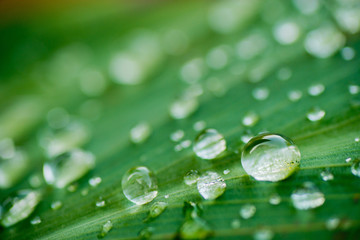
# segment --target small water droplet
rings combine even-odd
[[[95,187],[99,185],[102,181],[101,177],[94,177],[90,178],[88,182],[90,186]]]
[[[360,142],[360,138],[357,137],[353,140],[356,142]]]
[[[148,221],[157,217],[164,212],[167,207],[168,204],[165,202],[155,202],[150,208],[149,213],[145,221]]]
[[[325,111],[318,107],[315,107],[311,109],[310,110],[307,114],[308,121],[309,120],[313,122],[319,121],[324,118],[325,114],[326,114]]]
[[[291,90],[293,91],[289,91],[288,94],[288,99],[293,102],[296,102],[300,100],[302,96],[302,92],[299,90]]]
[[[302,187],[295,190],[293,192],[291,195],[291,199],[293,204],[296,209],[301,210],[306,210],[316,208],[321,206],[324,204],[325,200],[324,194],[318,190],[314,184],[310,182],[305,182]]]
[[[142,122],[138,124],[130,130],[130,138],[133,143],[138,144],[145,142],[149,137],[152,131],[152,130],[149,124],[145,122]]]
[[[352,158],[348,157],[350,158],[346,158],[345,160],[347,164],[348,163],[352,161]]]
[[[261,31],[255,31],[247,36],[243,39],[237,43],[236,48],[237,54],[241,59],[245,60],[249,60],[254,58],[258,56],[265,51],[265,50],[268,45],[268,41],[267,39]]]
[[[342,58],[347,61],[349,61],[353,59],[354,59],[355,55],[355,50],[353,48],[349,47],[344,47],[341,51]]]
[[[107,87],[107,83],[106,79],[103,74],[103,73],[95,69],[87,69],[82,72],[81,71],[79,78],[80,90],[86,95],[90,97],[94,97],[102,95],[105,91]]]
[[[213,200],[217,198],[222,195],[225,191],[226,187],[226,184],[224,180],[220,175],[215,172],[209,171],[208,171],[200,177],[197,182],[197,188],[199,192],[203,198],[209,200]]]
[[[34,218],[30,220],[30,224],[33,225],[37,225],[41,223],[41,218],[39,216],[35,216]]]
[[[311,85],[308,89],[308,94],[312,96],[317,96],[321,95],[324,91],[325,90],[325,86],[322,84],[313,84],[315,85]]]
[[[56,210],[60,209],[63,205],[61,201],[55,201],[51,203],[51,208],[52,210]]]
[[[203,59],[199,58],[195,58],[185,63],[181,69],[180,73],[182,80],[186,82],[187,83],[192,84],[197,82],[202,78],[205,73],[205,65]]]
[[[188,171],[184,177],[184,181],[186,185],[190,186],[194,184],[198,181],[199,175],[197,170],[190,170],[189,173]]]
[[[281,203],[281,199],[280,194],[279,196],[276,192],[275,194],[272,194],[269,199],[269,203],[272,205],[279,205]]]
[[[253,97],[257,100],[261,101],[265,100],[269,97],[269,93],[270,93],[268,89],[263,87],[261,88],[255,88],[252,92]]]
[[[227,65],[229,57],[229,53],[230,47],[228,46],[223,45],[214,48],[210,50],[206,56],[206,62],[209,68],[211,68],[217,70],[224,68]]]
[[[274,238],[274,233],[271,229],[265,228],[261,228],[257,230],[256,230],[254,234],[254,240],[270,240]]]
[[[360,161],[358,160],[356,161],[354,161],[351,166],[351,173],[355,176],[360,177]]]
[[[62,188],[84,176],[88,171],[94,167],[95,163],[95,157],[92,153],[88,152],[78,149],[73,150],[60,155],[49,161],[45,162],[43,169],[44,178],[48,184],[53,185],[58,188]]]
[[[242,124],[245,126],[250,127],[254,126],[259,120],[260,119],[257,113],[256,113],[252,111],[250,112],[249,112],[244,116],[242,120]]]
[[[331,230],[335,230],[340,224],[340,219],[336,217],[331,217],[328,219],[327,220],[325,224],[326,228],[331,231]]]
[[[146,167],[140,166],[142,167],[136,167],[132,168],[125,173],[122,179],[122,186],[123,192],[126,198],[130,201],[138,205],[142,205],[152,201],[156,197],[158,193],[158,188],[157,181],[154,174]]]
[[[247,143],[251,140],[252,137],[253,139],[254,135],[252,133],[247,131],[247,132],[244,133],[241,137],[241,141],[246,144]]]
[[[170,139],[174,142],[178,142],[183,138],[185,134],[184,131],[179,129],[180,130],[177,130],[172,133],[171,132]]]
[[[154,231],[154,228],[152,227],[146,227],[140,231],[138,235],[139,239],[143,240],[147,240],[150,239]]]
[[[95,207],[105,207],[106,205],[106,204],[105,200],[100,200],[98,201],[97,201],[95,205],[97,206]]]
[[[204,130],[206,126],[206,122],[201,120],[196,122],[195,122],[193,126],[193,128],[194,130],[199,132],[200,131]]]
[[[353,95],[355,95],[359,93],[360,93],[360,86],[358,85],[349,85],[348,90],[349,88],[349,93]]]
[[[290,68],[284,67],[282,68],[280,68],[277,73],[277,78],[282,81],[285,81],[290,79],[292,75],[292,70]]]
[[[318,0],[293,0],[293,3],[298,10],[303,14],[307,15],[315,13],[319,8],[320,6],[320,1]]]
[[[197,136],[194,143],[193,150],[197,156],[203,159],[208,159],[206,160],[214,159],[217,157],[226,150],[226,142],[223,135],[219,134],[217,130],[213,129],[205,129]]]
[[[224,175],[226,175],[230,173],[230,170],[229,169],[225,169],[223,172]]]
[[[254,216],[256,212],[256,207],[252,204],[246,204],[242,206],[239,213],[240,213],[240,216],[244,219],[248,219]]]
[[[170,109],[170,115],[175,119],[184,119],[191,115],[192,114],[197,110],[199,105],[198,101],[196,97],[186,97],[184,96],[182,97],[171,104]]]
[[[3,213],[1,217],[1,224],[5,227],[9,227],[28,217],[34,210],[42,198],[43,194],[39,191],[31,190],[27,189],[23,190],[17,192],[16,195],[8,197],[2,204]]]
[[[145,75],[145,70],[143,65],[138,56],[135,55],[135,54],[123,52],[124,53],[119,53],[112,58],[109,68],[110,73],[112,76],[114,81],[119,84],[131,85],[135,85],[140,83],[144,81]]]
[[[273,32],[274,37],[278,43],[282,44],[283,45],[288,45],[293,43],[296,42],[300,35],[300,29],[298,25],[295,22],[291,21],[284,21],[275,25]]]
[[[11,187],[15,185],[26,173],[29,163],[29,159],[25,151],[19,150],[15,150],[14,154],[13,155],[12,150],[8,151],[9,150],[3,150],[2,154],[7,157],[11,157],[9,158],[4,158],[0,157],[0,188],[6,189]]]
[[[233,229],[237,229],[241,227],[241,221],[238,219],[234,219],[233,221],[232,219],[231,226]]]
[[[109,220],[102,226],[102,229],[99,235],[97,236],[100,238],[101,238],[105,237],[108,233],[113,227],[113,223]]]
[[[332,181],[334,178],[333,174],[331,173],[329,169],[327,169],[323,170],[320,174],[320,175],[323,181]]]
[[[244,147],[242,154],[241,162],[244,169],[249,175],[260,181],[280,181],[290,176],[298,167],[300,163],[300,152],[297,146],[293,142],[292,140],[282,135],[269,133],[264,133],[252,138]]]
[[[320,58],[327,58],[335,54],[339,49],[343,47],[346,39],[344,35],[334,27],[330,26],[324,26],[326,27],[321,27],[310,32],[306,36],[304,44],[305,48],[307,52],[315,57]]]

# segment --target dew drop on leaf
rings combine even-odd
[[[279,195],[276,193],[275,193],[271,195],[269,199],[269,203],[272,205],[279,205],[281,203],[281,199],[280,195]]]
[[[325,197],[323,193],[318,189],[316,187],[313,183],[309,182],[305,182],[302,187],[298,188],[292,192],[291,197],[292,202],[294,207],[299,210],[306,210],[315,208],[319,207],[323,205],[325,201]]]
[[[152,131],[151,127],[150,126],[147,122],[142,122],[134,126],[130,131],[130,138],[133,143],[138,144],[145,142],[149,137]]]
[[[360,161],[358,160],[356,161],[354,161],[351,166],[351,173],[355,176],[360,177]]]
[[[311,121],[311,122],[315,122],[319,121],[324,118],[325,114],[326,114],[325,111],[318,107],[314,107],[308,111],[307,114],[307,119]]]
[[[244,116],[242,120],[242,124],[247,127],[249,127],[253,126],[258,122],[260,118],[259,118],[258,114],[252,111],[250,112],[249,112]]]
[[[203,159],[209,160],[214,159],[217,157],[226,150],[226,142],[223,135],[220,134],[217,130],[213,129],[207,129],[203,131],[196,137],[193,147],[193,150],[197,156]]]
[[[155,203],[151,205],[148,216],[147,217],[145,220],[146,221],[153,219],[157,217],[161,214],[166,210],[168,204],[165,202],[155,202]]]
[[[313,84],[315,85],[311,85],[308,89],[308,94],[312,96],[318,96],[322,94],[325,90],[325,86],[322,84]]]
[[[255,99],[259,101],[263,101],[266,100],[269,96],[270,92],[268,88],[263,87],[259,88],[261,87],[257,88],[255,88],[252,92],[252,94],[254,98]]]
[[[220,175],[215,172],[209,171],[208,171],[202,175],[201,176],[198,180],[197,183],[197,188],[200,194],[204,199],[209,200],[213,200],[217,198],[222,195],[225,191],[226,187],[226,184],[224,180]]]
[[[271,229],[265,228],[261,228],[257,230],[256,230],[253,236],[254,238],[254,240],[270,240],[274,238],[274,233]]]
[[[246,204],[242,206],[239,213],[240,215],[243,219],[247,219],[251,218],[255,215],[256,211],[256,207],[252,204]]]
[[[290,176],[299,166],[301,156],[298,148],[291,139],[278,134],[264,133],[252,138],[244,147],[241,160],[242,165],[247,174],[260,181],[280,181]]]
[[[102,178],[100,177],[93,177],[91,178],[90,178],[88,182],[90,186],[95,187],[96,187],[102,182]]]
[[[184,179],[184,183],[189,186],[193,185],[194,184],[198,181],[199,175],[198,171],[196,170],[191,170],[185,174]]]
[[[185,134],[183,130],[179,129],[180,130],[177,130],[172,133],[171,132],[170,139],[174,142],[178,142],[183,138]]]
[[[103,223],[102,229],[99,235],[97,236],[100,238],[101,238],[105,237],[108,233],[113,227],[113,223],[109,220],[104,224]]]
[[[320,175],[323,181],[332,181],[334,179],[334,175],[331,173],[329,169],[327,169],[323,170],[320,174]]]
[[[340,219],[336,217],[330,217],[330,218],[326,220],[325,224],[326,228],[330,231],[335,230],[340,224]]]
[[[61,201],[55,201],[51,203],[51,209],[53,210],[57,210],[61,208],[63,204],[62,203]]]

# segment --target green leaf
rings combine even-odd
[[[360,94],[349,94],[348,85],[359,84],[360,45],[359,34],[346,34],[346,45],[356,50],[356,57],[348,62],[338,53],[324,60],[308,55],[303,46],[306,34],[321,22],[339,27],[332,16],[339,6],[332,1],[323,4],[315,14],[304,16],[288,1],[250,1],[242,1],[240,9],[234,2],[225,2],[239,11],[236,27],[225,31],[222,26],[228,19],[219,20],[220,27],[226,34],[208,23],[209,15],[219,3],[198,2],[155,3],[148,8],[134,4],[119,6],[108,3],[66,9],[59,12],[29,16],[26,20],[9,22],[0,28],[0,35],[5,37],[0,47],[2,53],[0,99],[0,138],[10,137],[27,152],[31,161],[21,181],[13,187],[1,191],[0,200],[4,200],[11,192],[29,187],[29,178],[34,174],[41,174],[43,162],[47,160],[38,142],[38,135],[47,125],[47,112],[54,107],[62,107],[72,115],[81,117],[88,122],[91,130],[91,139],[80,147],[96,155],[96,167],[78,181],[76,192],[44,186],[45,196],[31,216],[11,227],[0,229],[0,239],[95,239],[102,234],[103,225],[110,220],[114,224],[104,239],[136,239],[143,229],[152,229],[151,239],[173,239],[180,236],[178,232],[189,214],[183,212],[184,202],[191,201],[202,205],[201,216],[197,220],[203,228],[198,235],[207,236],[210,228],[210,239],[226,239],[251,238],[258,229],[270,229],[277,239],[325,239],[334,238],[355,239],[360,230],[360,178],[353,175],[347,158],[357,159],[360,154],[360,143],[353,139],[360,137]],[[247,175],[242,166],[239,152],[243,146],[241,139],[248,129],[255,134],[265,131],[280,133],[292,139],[300,149],[302,157],[299,170],[286,180],[278,182],[260,182]],[[145,29],[158,37],[163,36],[168,29],[179,29],[187,34],[189,45],[185,52],[177,56],[160,53],[153,58],[151,50],[144,58],[147,65],[145,81],[139,85],[129,86],[115,84],[109,70],[110,61],[117,52],[131,49],[134,30]],[[199,108],[190,116],[181,120],[170,118],[169,107],[189,86],[180,78],[180,70],[184,63],[194,58],[204,58],[210,49],[221,45],[229,46],[229,63],[221,70],[208,70],[205,77],[199,82],[204,92],[199,98]],[[170,140],[170,134],[179,129],[185,132],[185,139],[194,140],[197,134],[192,125],[199,121],[205,121],[207,126],[216,129],[225,136],[228,149],[225,156],[213,161],[207,161],[197,158],[190,147],[178,152],[174,150],[176,144]],[[136,166],[146,166],[154,172],[158,180],[159,193],[153,202],[142,206],[136,206],[124,197],[121,187],[121,179],[126,170]],[[201,173],[211,169],[224,177],[227,186],[225,193],[214,201],[203,200],[195,186],[184,185],[183,177],[190,170],[197,170]],[[324,193],[326,200],[321,207],[306,211],[297,210],[291,205],[290,193],[306,181],[311,181]],[[86,96],[79,88],[79,73],[86,68],[95,69],[103,73],[108,84],[105,93],[97,97]],[[267,45],[263,53],[251,60],[241,60],[236,55],[236,44],[251,32],[259,32],[265,36]],[[286,46],[279,45],[272,36],[273,25],[284,19],[294,19],[301,25],[301,35],[294,44]],[[152,133],[147,140],[140,144],[130,143],[129,130],[143,120],[151,125]],[[151,205],[158,201],[167,202],[167,207],[161,215],[146,222]],[[255,216],[247,220],[241,219],[239,213],[241,206],[249,203],[256,205]],[[310,122],[305,115],[314,107],[319,107],[327,113],[319,122]],[[269,97],[263,101],[254,100],[251,92],[259,86],[270,90]],[[252,127],[244,127],[241,120],[249,112],[257,113],[260,120]],[[310,96],[307,92],[311,84],[324,84],[325,90],[320,96]],[[327,230],[326,223],[332,216],[341,219],[338,228],[333,231]],[[301,90],[303,95],[299,101],[293,102],[287,98],[290,90]],[[291,69],[291,78],[283,82],[278,79],[279,69]],[[334,181],[323,181],[319,173],[328,168],[334,176]],[[269,205],[269,197],[278,192],[282,200],[277,206]],[[88,180],[96,175],[103,179],[97,187],[89,187]],[[53,201],[62,201],[62,208],[53,211],[50,206]],[[29,220],[36,216],[41,218],[41,224],[31,225]],[[107,203],[104,207],[95,207],[100,197]],[[89,99],[98,101],[90,103],[90,115],[84,104]],[[232,221],[240,220],[240,228],[232,228]],[[97,118],[92,115],[98,105],[101,112]],[[254,79],[261,74],[261,81],[253,83]],[[211,77],[220,89],[211,84]],[[87,189],[89,193],[84,197],[82,192]],[[231,173],[224,175],[223,171],[229,169]]]

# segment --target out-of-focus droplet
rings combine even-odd
[[[359,32],[360,30],[360,9],[359,5],[355,5],[351,7],[344,7],[336,8],[335,14],[334,15],[337,22],[341,29],[351,34],[355,34]],[[355,0],[354,3],[356,2]]]
[[[288,45],[293,43],[296,42],[300,35],[300,29],[298,25],[295,22],[291,21],[284,21],[275,25],[273,32],[274,37],[277,41],[279,43],[283,45]]]
[[[130,138],[133,143],[138,144],[145,142],[149,137],[152,131],[151,126],[146,122],[142,122],[138,124],[130,130]]]
[[[206,80],[206,88],[216,97],[221,97],[225,95],[228,90],[227,86],[225,85],[224,80],[216,77],[211,77]]]
[[[189,43],[189,38],[185,32],[178,29],[170,29],[164,34],[163,41],[164,45],[163,46],[165,52],[171,55],[179,55],[185,52],[188,47]]]
[[[102,178],[100,177],[93,177],[91,178],[90,178],[88,182],[90,186],[95,187],[96,187],[102,182]]]
[[[230,173],[230,170],[229,169],[225,169],[223,172],[224,175],[226,175]]]
[[[348,89],[350,94],[355,95],[359,93],[360,93],[360,86],[358,85],[349,85]]]
[[[350,158],[346,158],[345,161],[347,163],[351,162],[352,160],[352,158],[348,157]]]
[[[293,3],[298,10],[303,14],[307,15],[315,13],[319,8],[320,6],[320,1],[318,0],[293,0]]]
[[[4,189],[9,188],[13,186],[23,177],[27,170],[27,168],[29,164],[29,160],[27,155],[24,151],[20,150],[15,150],[14,154],[13,151],[9,149],[5,150],[4,148],[2,151],[2,155],[11,158],[4,158],[0,156],[0,188]]]
[[[191,84],[193,84],[197,82],[202,79],[205,74],[206,69],[205,66],[204,60],[200,58],[195,58],[185,63],[181,69],[180,72],[181,79],[185,82]]]
[[[252,111],[250,112],[249,112],[244,116],[242,120],[242,124],[247,127],[251,127],[255,125],[259,120],[260,119],[257,113],[256,113]]]
[[[143,67],[140,61],[137,57],[132,54],[128,53],[121,53],[117,55],[111,60],[110,68],[110,72],[114,78],[116,82],[120,84],[131,85],[135,85],[140,83],[144,81],[145,75]]]
[[[106,89],[107,85],[107,82],[103,74],[99,71],[95,69],[88,69],[83,71],[80,75],[80,88],[83,93],[88,96],[93,97],[99,96],[103,94]]]
[[[342,58],[347,61],[349,61],[353,59],[354,59],[355,55],[355,50],[353,48],[349,47],[344,47],[341,51]]]
[[[268,42],[264,35],[259,31],[260,32],[255,32],[250,34],[246,37],[240,41],[238,43],[236,46],[236,50],[237,54],[241,59],[245,60],[249,60],[254,58],[258,56],[265,51],[266,47],[268,46]]]
[[[172,117],[175,119],[184,119],[188,117],[192,114],[198,109],[199,105],[197,98],[193,97],[181,97],[181,98],[172,103],[169,110],[170,112],[171,117]]]
[[[210,50],[206,56],[206,63],[210,69],[211,68],[217,70],[224,68],[228,63],[229,61],[229,56],[230,48],[229,46],[221,45]]]
[[[299,166],[301,157],[299,149],[292,140],[284,136],[278,134],[264,133],[252,138],[244,147],[242,154],[241,162],[244,169],[249,175],[260,181],[273,181],[273,182],[282,180],[290,176]]]
[[[200,194],[204,199],[209,200],[213,200],[217,198],[222,195],[225,191],[226,187],[226,184],[223,178],[215,172],[208,171],[199,178],[197,182],[197,188]]]
[[[193,184],[197,183],[199,176],[199,174],[197,170],[191,170],[185,174],[184,179],[184,183],[189,186],[193,185]]]
[[[177,130],[172,133],[171,132],[170,138],[173,142],[177,142],[181,141],[181,140],[184,136],[185,134],[183,130],[179,129],[180,130]]]
[[[203,131],[196,137],[193,148],[193,150],[197,156],[203,159],[209,160],[214,159],[217,157],[226,150],[226,142],[223,135],[219,134],[217,130],[213,129],[207,129]]]
[[[239,213],[240,213],[240,216],[244,219],[248,219],[254,216],[256,212],[256,207],[252,204],[246,204],[242,206]]]
[[[2,203],[3,213],[1,217],[1,224],[5,227],[9,227],[28,217],[34,210],[42,198],[42,192],[33,190],[22,190],[18,192],[15,196],[10,196]]]
[[[325,225],[327,229],[331,231],[336,229],[340,224],[340,219],[336,217],[330,217],[330,218],[326,220]]]
[[[39,216],[35,216],[34,218],[30,220],[30,224],[33,225],[37,225],[41,223],[41,218]]]
[[[295,102],[299,101],[300,100],[302,96],[302,92],[299,90],[293,90],[288,92],[288,97],[290,101]]]
[[[284,67],[282,68],[280,68],[277,73],[277,78],[282,81],[285,81],[290,79],[292,75],[292,70],[290,68]]]
[[[269,89],[265,88],[255,88],[252,92],[253,97],[257,100],[261,101],[265,100],[269,97],[269,93],[270,93]]]
[[[58,188],[62,188],[79,179],[95,166],[95,156],[91,153],[79,149],[75,149],[60,155],[44,163],[43,171],[44,177],[47,183],[54,186]]]
[[[146,167],[141,166],[132,168],[125,173],[122,179],[122,189],[125,196],[128,200],[138,205],[142,205],[152,201],[156,197],[158,193],[158,187],[156,178],[154,174]]]
[[[315,85],[311,85],[308,89],[308,94],[312,96],[318,96],[322,94],[325,90],[325,86],[322,84],[313,84]]]
[[[315,122],[319,121],[324,118],[325,114],[326,114],[325,111],[318,107],[313,107],[315,108],[310,109],[307,114],[308,121],[309,119],[311,122]]]
[[[234,219],[233,221],[232,219],[231,226],[233,229],[237,229],[241,227],[241,221],[238,219]]]
[[[254,238],[254,240],[270,240],[274,238],[274,233],[271,229],[265,228],[261,228],[257,230],[256,230],[253,236]]]
[[[62,208],[63,205],[61,201],[58,200],[51,203],[51,209],[53,210],[57,210],[61,208]]]
[[[327,58],[335,54],[338,50],[344,46],[346,38],[342,33],[335,28],[330,26],[325,26],[327,27],[322,27],[314,30],[308,33],[304,42],[305,50],[310,54],[315,57],[320,58]]]
[[[356,161],[354,161],[351,166],[351,173],[355,176],[360,177],[360,161],[358,160]]]
[[[309,182],[305,182],[302,187],[295,190],[293,192],[291,195],[291,199],[293,204],[296,209],[301,210],[306,210],[315,208],[319,207],[323,205],[325,201],[325,197],[323,193],[319,191],[313,183]]]
[[[0,158],[5,159],[9,159],[15,156],[15,152],[16,152],[15,146],[13,140],[9,138],[5,138],[0,140]]]
[[[272,205],[277,205],[281,203],[281,199],[280,194],[279,196],[276,192],[275,194],[272,194],[269,199],[269,203]]]
[[[206,122],[201,120],[196,122],[195,122],[193,126],[193,128],[194,130],[199,132],[205,129],[206,125]]]
[[[334,179],[334,175],[331,173],[329,169],[327,169],[323,170],[320,174],[320,175],[323,181],[332,181]]]

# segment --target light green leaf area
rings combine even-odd
[[[6,38],[0,49],[9,60],[0,67],[2,81],[0,85],[0,117],[1,137],[10,136],[30,154],[31,165],[27,174],[19,184],[0,193],[1,200],[16,190],[29,187],[28,178],[32,173],[40,173],[45,156],[38,144],[38,134],[46,125],[46,112],[53,107],[63,107],[75,116],[81,116],[80,105],[88,99],[79,89],[77,70],[85,66],[101,70],[109,81],[105,93],[95,99],[101,103],[102,111],[98,119],[90,120],[91,139],[81,147],[96,155],[96,167],[81,179],[75,192],[47,187],[45,197],[30,217],[12,227],[0,229],[0,239],[96,239],[105,223],[110,219],[114,226],[104,239],[136,239],[140,231],[148,226],[153,228],[152,239],[174,239],[184,219],[183,208],[185,200],[203,204],[203,218],[213,231],[208,239],[252,239],[255,231],[264,227],[272,230],[275,239],[357,239],[360,227],[360,178],[353,175],[350,170],[351,162],[345,162],[346,158],[357,159],[360,155],[360,143],[354,140],[360,136],[360,95],[349,94],[349,84],[360,84],[360,49],[359,34],[346,34],[346,45],[356,50],[356,57],[348,62],[338,53],[326,59],[319,59],[307,54],[303,45],[307,32],[324,24],[337,25],[332,14],[337,5],[332,1],[323,4],[316,13],[308,16],[301,14],[290,1],[252,1],[241,8],[236,29],[226,34],[217,33],[209,26],[208,17],[217,2],[191,1],[179,1],[146,6],[123,5],[115,7],[111,4],[95,5],[39,16],[1,28],[0,34]],[[109,72],[110,59],[118,52],[127,48],[132,32],[137,29],[147,29],[161,38],[168,29],[179,29],[187,34],[189,43],[186,51],[177,57],[161,53],[151,65],[144,82],[138,85],[127,86],[114,83]],[[240,153],[243,146],[241,137],[248,129],[254,134],[265,131],[283,134],[292,139],[301,151],[300,169],[287,179],[279,182],[260,182],[247,175],[241,165]],[[181,120],[170,118],[169,107],[189,86],[180,78],[180,69],[186,61],[199,57],[204,59],[209,50],[220,45],[230,46],[229,63],[221,70],[208,70],[199,83],[204,92],[199,98],[199,108],[190,116]],[[208,161],[197,158],[191,147],[178,151],[173,150],[176,144],[170,140],[170,134],[179,129],[185,130],[185,138],[194,141],[197,133],[193,128],[194,123],[200,120],[223,134],[227,142],[227,153],[218,160]],[[124,197],[121,187],[121,178],[126,171],[135,166],[146,166],[154,172],[158,180],[159,194],[151,203],[138,207]],[[182,178],[190,170],[197,170],[201,173],[210,170],[218,172],[225,180],[227,187],[223,195],[213,201],[203,200],[195,185],[186,186]],[[319,208],[303,211],[293,208],[290,197],[292,191],[307,181],[311,181],[324,193],[326,200]],[[237,55],[236,44],[254,30],[263,33],[268,44],[263,53],[250,60],[241,60]],[[272,32],[273,24],[284,19],[294,19],[301,28],[300,38],[293,44],[284,46],[275,41]],[[129,130],[142,120],[148,122],[154,131],[144,143],[135,145],[129,139]],[[57,65],[56,58],[64,48],[78,44],[87,49],[85,61],[82,52],[70,51],[75,58],[63,65]],[[152,203],[157,201],[169,203],[166,210],[154,220],[145,222]],[[249,203],[254,204],[257,210],[253,218],[245,220],[239,216],[240,206]],[[310,122],[305,115],[314,107],[319,107],[327,113],[319,122]],[[252,127],[243,127],[242,118],[250,111],[258,113],[260,121]],[[254,99],[251,92],[258,87],[269,88],[269,97],[262,101]],[[225,94],[219,95],[210,88],[208,78],[218,78]],[[324,84],[325,90],[320,96],[310,96],[307,89],[313,84]],[[338,229],[330,231],[326,227],[326,221],[332,217],[340,218]],[[283,81],[278,79],[278,71],[286,67],[292,71],[290,79]],[[319,175],[326,167],[334,174],[334,180],[325,182]],[[289,101],[288,93],[292,90],[301,90],[302,96],[298,102]],[[276,192],[283,198],[279,205],[269,205],[269,197]],[[102,177],[102,183],[96,187],[89,187],[88,180],[94,176]],[[62,209],[52,210],[50,206],[57,199],[63,203]],[[29,220],[38,215],[42,221],[39,225],[31,225]],[[107,202],[104,208],[95,207],[100,196]],[[232,228],[233,219],[241,219],[240,228]],[[260,82],[252,82],[254,74],[262,75]],[[82,197],[81,190],[89,188],[89,194]],[[24,103],[34,102],[34,107],[25,107]],[[222,174],[225,169],[231,170],[229,174]]]

